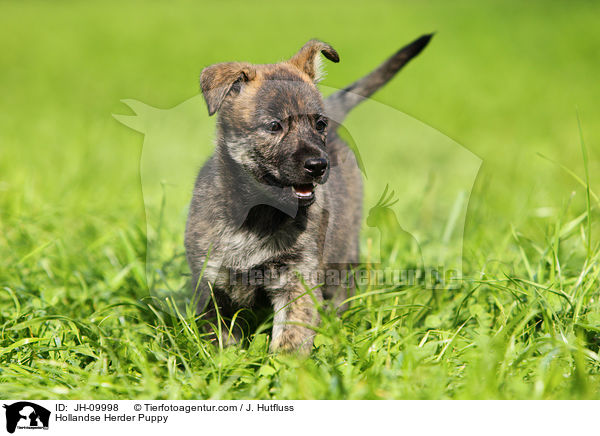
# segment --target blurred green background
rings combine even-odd
[[[398,48],[424,33],[437,32],[429,47],[373,99],[421,121],[465,147],[483,160],[466,215],[464,259],[470,275],[505,280],[505,269],[579,301],[574,315],[573,304],[549,304],[558,315],[539,332],[529,328],[530,316],[516,327],[523,349],[532,350],[531,343],[565,334],[573,344],[579,313],[584,313],[591,297],[584,289],[598,291],[598,252],[582,254],[589,238],[583,219],[572,221],[586,210],[585,189],[561,165],[585,179],[577,112],[589,155],[590,187],[597,190],[600,165],[600,60],[599,3],[594,1],[460,1],[266,2],[56,1],[0,2],[0,289],[0,357],[0,377],[7,395],[91,397],[129,396],[210,397],[269,397],[287,398],[508,397],[538,398],[597,395],[598,390],[586,391],[583,373],[597,373],[598,358],[585,371],[570,347],[557,373],[549,372],[546,359],[513,363],[514,337],[498,348],[490,340],[525,309],[506,300],[491,302],[500,294],[492,286],[484,298],[467,286],[447,306],[442,299],[399,331],[394,324],[386,331],[390,338],[405,338],[416,350],[439,334],[439,342],[423,353],[433,366],[404,368],[404,386],[394,365],[409,365],[389,348],[382,348],[380,372],[372,373],[361,354],[344,375],[328,368],[328,357],[303,369],[292,363],[280,376],[278,363],[251,374],[246,389],[233,382],[223,387],[221,365],[214,380],[199,369],[197,380],[188,366],[182,373],[173,362],[196,362],[197,343],[185,359],[154,325],[147,309],[135,313],[109,307],[144,298],[145,217],[140,178],[143,136],[117,122],[111,114],[132,114],[120,100],[133,99],[167,110],[197,95],[199,73],[206,65],[229,60],[269,63],[288,58],[310,37],[328,41],[340,54],[340,64],[326,63],[326,87],[340,88],[368,72]],[[598,352],[600,318],[589,315],[585,322],[589,349]],[[536,285],[527,289],[525,308],[547,304]],[[563,259],[569,272],[556,265],[558,245],[577,248]],[[598,237],[597,199],[590,215],[593,247]],[[467,355],[446,348],[449,338],[463,338]],[[391,144],[384,140],[369,147],[369,152],[389,155]],[[176,248],[183,229],[171,225],[166,238]],[[382,160],[381,173],[398,171],[396,162]],[[27,348],[23,339],[37,337],[43,349]],[[457,312],[472,303],[471,318],[462,320]],[[351,330],[358,337],[368,338],[371,330]],[[253,382],[257,374],[269,380],[265,386]],[[552,390],[573,379],[574,387]],[[537,375],[543,386],[529,384]],[[409,351],[399,342],[398,355]],[[335,391],[346,382],[347,391]]]

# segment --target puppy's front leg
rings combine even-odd
[[[312,289],[312,297],[301,284],[297,283],[292,287],[282,289],[273,293],[272,298],[274,313],[274,322],[270,350],[298,351],[304,354],[310,353],[313,343],[315,332],[310,326],[316,326],[319,322],[319,316],[314,299],[320,304],[323,300],[321,288]]]

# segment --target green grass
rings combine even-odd
[[[596,20],[600,7],[593,2],[447,3],[436,1],[400,4],[377,1],[368,8],[342,2],[256,6],[240,2],[225,6],[159,3],[0,3],[0,13],[0,307],[0,398],[265,398],[292,399],[451,398],[552,399],[600,398],[600,248],[598,235],[600,119]],[[189,308],[161,311],[168,302],[149,294],[146,278],[147,241],[162,259],[150,259],[150,270],[181,288],[186,270],[182,244],[184,213],[180,208],[168,208],[158,229],[161,196],[145,205],[140,180],[143,137],[115,121],[110,114],[128,111],[119,100],[129,98],[167,109],[197,95],[200,68],[225,59],[269,62],[287,57],[312,36],[328,41],[340,52],[342,63],[329,66],[325,85],[338,89],[369,70],[397,47],[429,31],[438,31],[430,47],[374,99],[423,121],[478,155],[484,161],[469,200],[462,253],[464,280],[458,290],[435,291],[414,287],[392,288],[362,286],[350,310],[340,318],[325,309],[310,358],[268,354],[268,323],[239,346],[222,348],[202,334],[203,320],[195,318]],[[398,132],[375,125],[369,147],[361,150],[373,175],[397,173],[404,151],[393,139]],[[210,148],[212,121],[202,112],[195,134],[205,144],[188,160],[197,166]],[[402,211],[415,219],[427,217],[416,205],[420,187],[409,183],[401,194]],[[378,121],[368,109],[358,109],[350,120],[360,133]],[[377,200],[381,186],[367,183],[366,209]],[[166,201],[185,202],[185,192],[166,189]],[[415,141],[430,128],[411,128],[400,133]],[[398,256],[390,245],[382,254],[382,263],[392,265]],[[431,229],[443,235],[448,222],[430,219]],[[439,160],[435,168],[452,173],[454,162]],[[364,258],[370,245],[368,231],[362,240]]]

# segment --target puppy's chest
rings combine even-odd
[[[280,235],[261,236],[255,234],[239,232],[230,236],[222,247],[223,251],[215,285],[224,290],[234,303],[243,307],[254,307],[260,299],[258,296],[265,292],[269,294],[277,292],[293,281],[296,276],[294,272],[299,272],[305,275],[317,268],[316,256],[311,255],[312,247],[303,234],[295,235],[291,233]]]
[[[254,232],[241,230],[233,232],[222,239],[219,247],[221,252],[222,266],[237,271],[242,271],[262,266],[266,264],[273,264],[284,263],[287,261],[292,261],[299,256],[302,249],[300,234],[292,229],[285,231],[280,231],[267,235],[261,235]]]

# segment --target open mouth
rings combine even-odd
[[[293,191],[296,197],[300,200],[312,200],[314,197],[314,191],[315,185],[311,183],[310,184],[294,185],[293,187]]]

